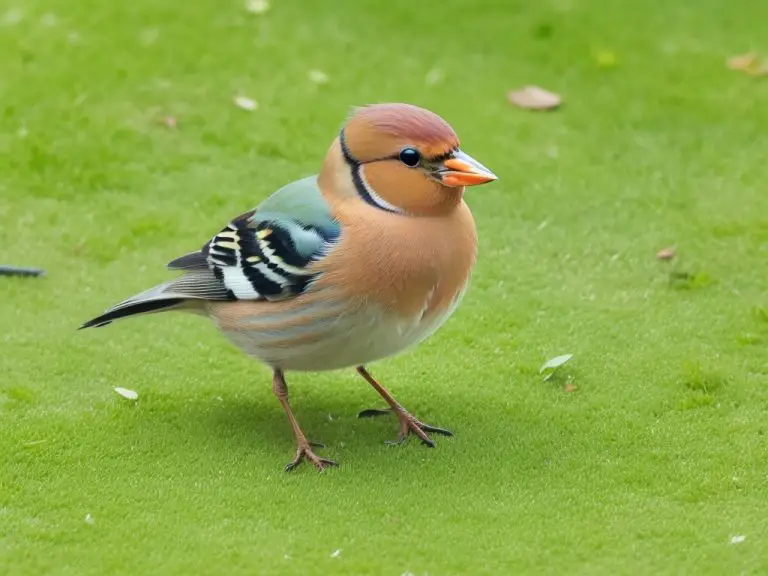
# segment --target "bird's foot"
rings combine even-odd
[[[399,432],[397,438],[392,441],[386,441],[387,444],[394,445],[399,445],[405,442],[410,434],[414,434],[419,437],[422,443],[429,447],[435,447],[435,443],[428,435],[429,433],[447,436],[453,436],[453,433],[445,429],[432,426],[424,423],[420,421],[400,406],[398,409],[370,409],[362,411],[358,415],[359,418],[373,417],[377,416],[390,414],[394,412],[398,418],[400,426]]]
[[[334,461],[317,456],[312,449],[313,447],[324,448],[324,444],[304,441],[299,442],[297,446],[296,457],[285,468],[285,472],[291,472],[305,459],[311,462],[320,473],[326,468],[331,467],[337,467],[339,464]]]

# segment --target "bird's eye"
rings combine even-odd
[[[412,168],[418,166],[421,160],[421,155],[418,150],[408,147],[401,150],[399,156],[400,161],[407,166]]]

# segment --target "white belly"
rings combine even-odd
[[[325,322],[316,329],[324,335],[314,342],[302,342],[288,346],[275,344],[275,336],[256,330],[223,331],[227,338],[245,352],[272,367],[290,371],[323,371],[363,365],[398,353],[419,343],[436,331],[452,314],[459,302],[458,297],[453,306],[442,314],[435,314],[428,317],[420,314],[412,319],[395,318],[384,314],[379,307],[369,306],[334,318],[332,323]],[[307,334],[312,327],[307,326],[302,334]]]

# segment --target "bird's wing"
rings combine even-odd
[[[187,271],[177,282],[185,283],[183,293],[201,294],[204,299],[254,300],[258,299],[279,300],[300,294],[314,277],[309,265],[322,257],[337,240],[340,233],[339,224],[334,220],[313,176],[292,183],[280,189],[253,210],[238,216],[198,251],[177,258],[167,265],[170,269]]]

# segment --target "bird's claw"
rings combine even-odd
[[[312,447],[322,448],[325,445],[305,441],[297,446],[296,457],[289,464],[285,466],[285,471],[290,472],[297,468],[302,461],[306,459],[312,463],[320,473],[328,467],[338,467],[338,463],[329,459],[319,457],[312,451]]]
[[[372,417],[396,413],[400,423],[400,429],[396,439],[385,441],[385,444],[395,446],[400,445],[406,442],[410,434],[415,434],[425,446],[432,448],[436,446],[435,442],[426,434],[437,434],[445,436],[453,436],[453,433],[446,429],[432,426],[424,423],[420,421],[403,409],[391,409],[368,409],[358,414],[358,418]]]

